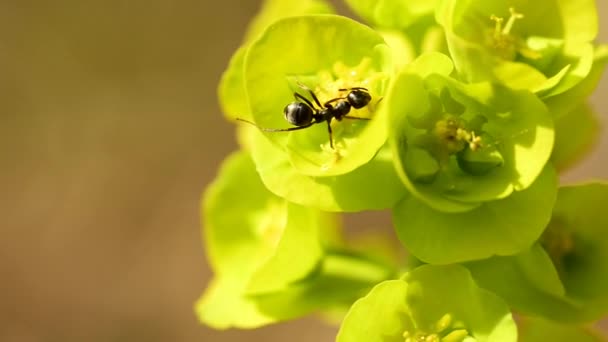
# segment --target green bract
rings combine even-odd
[[[571,88],[587,76],[591,69],[593,58],[593,47],[591,43],[595,39],[598,29],[596,9],[594,0],[548,0],[530,1],[442,0],[436,12],[437,21],[445,28],[450,52],[458,70],[464,79],[475,82],[488,80],[501,82],[513,88],[530,90],[541,94],[545,97],[557,95]]]
[[[379,0],[346,0],[346,3],[359,15],[367,21],[381,28],[404,29],[408,27],[427,16],[432,15],[437,2],[436,0],[420,1]]]
[[[444,211],[466,211],[478,206],[483,202],[507,197],[514,191],[522,190],[530,186],[542,171],[550,155],[554,137],[552,119],[543,103],[527,91],[513,91],[500,86],[483,83],[466,85],[446,76],[452,71],[449,59],[441,54],[425,54],[396,76],[381,110],[389,112],[389,134],[398,172],[408,189],[416,196],[432,207]]]
[[[353,212],[365,210],[376,210],[390,208],[405,195],[406,191],[394,170],[390,151],[386,148],[381,149],[370,162],[345,175],[329,177],[315,177],[302,174],[292,166],[284,153],[261,134],[256,131],[252,153],[258,167],[258,171],[264,183],[269,190],[293,203],[317,208],[327,211],[336,211]]]
[[[371,29],[344,17],[316,15],[283,19],[270,26],[259,39],[252,44],[245,59],[245,84],[253,119],[258,126],[266,128],[285,128],[290,127],[283,114],[285,106],[294,100],[294,93],[298,93],[314,104],[311,94],[301,86],[302,84],[313,90],[322,105],[329,100],[346,96],[347,92],[339,89],[358,87],[366,87],[372,97],[371,104],[359,110],[351,110],[350,115],[372,120],[360,120],[346,119],[332,122],[334,149],[331,148],[327,125],[323,123],[301,130],[290,132],[267,132],[266,137],[279,147],[299,173],[314,176],[332,176],[347,173],[371,160],[386,139],[384,118],[373,111],[382,96],[392,68],[390,61],[391,52],[380,35]]]
[[[579,322],[595,320],[608,313],[608,234],[608,219],[603,214],[608,196],[608,185],[601,183],[562,187],[559,192],[552,220],[540,240],[544,249],[537,245],[527,252],[511,257],[501,257],[470,263],[468,266],[477,282],[483,287],[495,292],[502,297],[516,310],[532,315],[538,315],[555,320],[569,322]]]
[[[478,287],[464,268],[456,265],[448,266],[430,266],[426,265],[416,269],[406,274],[403,280],[393,280],[380,283],[366,296],[353,305],[342,324],[337,338],[338,342],[431,341],[457,342],[466,341],[498,341],[505,342],[517,340],[517,331],[509,310],[505,303],[495,295]]]
[[[527,189],[516,193],[504,199],[485,202],[476,208],[463,212],[443,212],[432,208],[412,195],[407,196],[393,209],[393,218],[397,234],[402,242],[414,256],[427,263],[442,264],[487,258],[493,255],[512,255],[528,248],[537,240],[549,221],[556,193],[556,177],[553,168],[548,166],[534,184]]]
[[[303,0],[292,3],[281,0],[265,0],[259,13],[249,26],[243,46],[236,50],[230,61],[229,66],[223,74],[218,88],[219,102],[226,117],[230,119],[234,119],[238,118],[247,119],[251,118],[245,89],[243,69],[246,51],[250,43],[261,34],[266,27],[276,21],[285,17],[302,15],[307,14],[314,14],[333,13],[332,9],[325,1],[319,0]]]
[[[200,319],[210,325],[217,327],[240,326],[256,326],[272,321],[272,317],[266,316],[257,310],[253,304],[244,298],[245,292],[265,292],[279,289],[305,277],[315,269],[320,261],[323,253],[322,242],[320,238],[322,229],[334,229],[335,225],[329,216],[314,209],[305,208],[291,204],[273,195],[265,189],[254,169],[251,159],[245,153],[238,153],[228,158],[220,172],[220,176],[208,189],[205,195],[203,214],[206,249],[211,266],[216,273],[216,279],[197,307]],[[268,272],[278,272],[270,282],[267,278]],[[225,301],[229,298],[231,305]],[[237,315],[233,310],[241,313]]]

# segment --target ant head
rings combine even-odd
[[[352,89],[347,96],[347,99],[353,108],[358,109],[362,108],[369,104],[371,100],[371,96],[366,90],[362,89]]]
[[[295,126],[304,126],[308,125],[312,122],[314,113],[312,108],[305,103],[297,102],[293,102],[284,107],[284,116],[287,121],[291,124]]]

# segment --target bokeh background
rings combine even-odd
[[[247,24],[260,5],[258,0],[56,0],[0,0],[0,342],[151,341],[332,341],[336,329],[311,318],[253,331],[217,332],[198,324],[192,308],[210,276],[200,239],[199,202],[201,192],[212,179],[221,160],[236,147],[233,127],[221,117],[216,97],[216,85],[233,51],[237,48]],[[608,133],[604,133],[594,152],[586,160],[563,176],[566,181],[588,178],[608,178]],[[608,79],[605,75],[592,100],[604,126],[608,128]],[[608,43],[608,2],[598,1],[602,23],[600,40]]]

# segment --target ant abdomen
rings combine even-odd
[[[284,107],[284,114],[286,121],[295,126],[303,126],[308,125],[312,122],[314,114],[313,109],[304,103],[298,102],[293,102]]]

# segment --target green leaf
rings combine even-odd
[[[383,28],[398,29],[405,29],[423,18],[432,14],[437,1],[433,0],[427,1],[409,1],[387,0],[346,0],[345,2],[349,5],[354,12],[375,26]]]
[[[600,335],[600,333],[591,328],[582,326],[562,324],[539,318],[525,318],[522,322],[521,335],[520,342],[536,342],[541,341],[564,342],[569,342],[573,341],[582,342],[601,342],[606,340]]]
[[[476,208],[465,212],[451,213],[438,211],[411,195],[404,198],[393,210],[393,219],[399,239],[414,256],[427,263],[436,264],[452,263],[487,258],[494,255],[512,255],[528,248],[537,240],[549,222],[557,188],[555,172],[552,167],[548,166],[531,187],[500,200],[485,202]]]
[[[570,112],[555,119],[555,133],[556,131],[555,145],[551,156],[551,160],[558,170],[564,170],[581,160],[592,148],[598,140],[599,132],[599,121],[597,115],[588,103],[580,103],[575,109]]]
[[[344,17],[327,15],[316,15],[283,19],[270,26],[259,39],[254,42],[248,51],[245,62],[245,80],[250,106],[254,121],[259,127],[281,129],[290,127],[282,115],[284,108],[293,100],[296,92],[314,102],[310,93],[299,85],[304,84],[314,92],[322,105],[329,100],[346,96],[348,91],[339,91],[345,88],[366,87],[372,97],[370,105],[358,110],[351,109],[350,116],[372,119],[368,120],[346,119],[332,122],[334,149],[330,148],[330,139],[327,126],[324,122],[305,129],[289,132],[266,132],[267,137],[287,154],[291,163],[300,173],[312,176],[332,176],[347,173],[371,160],[386,139],[384,118],[374,112],[375,106],[384,93],[385,84],[393,68],[389,61],[392,53],[380,35],[372,29]]]
[[[389,150],[385,148],[379,151],[372,161],[347,174],[333,177],[313,177],[301,174],[292,166],[286,156],[263,135],[257,132],[252,152],[259,173],[266,187],[272,192],[291,202],[328,211],[338,211],[353,212],[365,210],[377,210],[390,208],[405,195],[406,191],[394,170],[392,163],[392,157]]]
[[[495,295],[477,287],[470,275],[462,266],[435,266],[425,265],[406,274],[403,280],[392,280],[381,283],[374,287],[371,292],[353,305],[342,324],[337,338],[337,342],[364,341],[368,342],[397,341],[439,340],[446,341],[516,341],[517,335],[515,324],[505,303]]]

